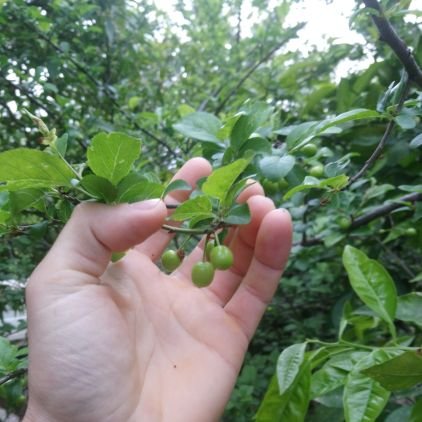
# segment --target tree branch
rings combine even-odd
[[[376,208],[373,210],[353,220],[348,230],[349,231],[365,225],[374,220],[378,218],[389,214],[393,211],[401,207],[405,202],[409,202],[414,203],[422,200],[422,193],[415,192],[405,195],[388,203]],[[296,245],[305,246],[313,246],[318,245],[323,243],[323,239],[319,238],[314,238],[306,239],[305,237],[305,241],[300,242]]]
[[[385,15],[378,1],[379,0],[363,0],[366,7],[376,10],[376,14],[372,14],[372,19],[379,31],[381,40],[385,42],[389,45],[403,65],[409,75],[409,78],[420,87],[422,87],[422,71],[409,48],[399,36]]]
[[[396,209],[401,207],[404,202],[409,202],[414,203],[422,200],[422,193],[416,193],[411,193],[397,199],[390,203],[381,206],[368,213],[361,216],[353,220],[349,230],[351,230],[365,225],[371,221],[385,215],[389,214]]]
[[[345,188],[347,188],[353,183],[361,177],[375,162],[379,158],[390,135],[395,125],[394,119],[391,119],[388,124],[384,133],[380,141],[375,149],[371,155],[366,161],[362,168],[354,175],[350,178],[348,183]],[[396,109],[396,115],[400,112],[403,106],[405,100],[408,94],[409,88],[409,81],[407,81],[399,99],[399,102]]]
[[[264,56],[257,62],[249,68],[243,76],[238,82],[235,86],[223,99],[217,106],[215,110],[215,114],[219,114],[232,96],[233,96],[248,78],[254,73],[257,68],[267,61],[273,56],[275,52],[281,48],[290,37],[287,37],[287,39],[283,39],[283,41],[279,43],[274,47]],[[296,32],[304,26],[300,24],[295,27],[290,29],[294,32]]]
[[[0,378],[0,385],[2,385],[11,380],[19,377],[27,373],[27,368],[21,368],[11,372]]]

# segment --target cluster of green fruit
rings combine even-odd
[[[227,246],[221,245],[215,245],[214,241],[208,241],[204,253],[203,259],[193,265],[191,275],[193,283],[198,287],[206,287],[212,282],[216,269],[221,270],[227,270],[233,263],[233,253]],[[167,250],[161,257],[162,266],[166,271],[171,272],[178,268],[183,258],[184,252],[181,250]]]
[[[323,164],[322,164],[318,162],[314,162],[314,164],[310,167],[309,172],[310,175],[314,177],[319,178],[323,176],[325,171]],[[307,157],[312,157],[317,153],[318,149],[316,145],[312,143],[309,143],[302,147],[300,151]]]

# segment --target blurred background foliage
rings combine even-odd
[[[400,80],[402,66],[389,47],[380,41],[378,31],[358,0],[350,28],[365,36],[366,44],[346,44],[331,40],[327,48],[312,47],[306,51],[289,47],[306,23],[288,26],[284,23],[294,0],[273,2],[258,0],[252,2],[258,17],[247,36],[241,33],[242,0],[176,0],[175,7],[179,23],[148,0],[0,0],[0,151],[21,146],[40,148],[40,134],[21,110],[26,108],[69,137],[68,160],[74,163],[80,162],[93,135],[100,131],[123,131],[143,140],[143,169],[157,173],[164,180],[188,158],[199,154],[212,159],[214,154],[206,145],[181,135],[173,125],[194,110],[217,114],[223,121],[238,111],[247,100],[264,102],[272,111],[267,135],[276,149],[285,142],[284,130],[293,124],[320,120],[357,108],[375,109],[390,84]],[[300,183],[314,165],[322,164],[328,177],[330,163],[340,163],[347,174],[354,175],[369,157],[385,131],[386,121],[360,121],[344,125],[341,132],[316,137],[317,154],[309,157],[298,151],[294,172],[281,180],[261,179],[267,193],[278,205],[289,208],[295,221],[295,246],[285,277],[251,345],[237,385],[223,419],[227,421],[250,421],[255,414],[273,373],[278,354],[285,346],[309,338],[334,339],[345,300],[354,298],[341,262],[341,253],[346,242],[361,248],[370,256],[382,262],[393,277],[400,295],[419,289],[421,284],[422,203],[408,204],[356,228],[341,223],[341,219],[351,222],[398,196],[422,190],[421,148],[410,148],[410,141],[421,133],[421,92],[413,85],[407,97],[410,101],[388,140],[384,153],[367,173],[344,191],[326,196],[314,191],[298,195],[286,202],[282,196],[288,189]],[[5,230],[0,238],[0,279],[25,280],[51,244],[72,206],[46,201],[42,208],[55,218],[47,224],[37,204],[28,203],[16,212],[13,230]],[[416,60],[422,64],[422,42],[419,13],[409,12],[410,1],[382,1],[390,21],[414,53]],[[22,415],[25,404],[25,379],[17,378],[0,387],[0,404],[9,411]],[[8,286],[0,286],[0,318],[9,310],[24,310],[23,290]],[[382,328],[358,320],[350,337],[355,340],[377,344],[386,335]],[[334,406],[312,403],[308,421],[342,421],[343,417],[333,397]],[[393,421],[389,414],[412,402],[414,396],[395,395],[380,420]],[[402,323],[400,331],[421,340],[420,326]],[[345,61],[361,64],[361,70],[339,73],[337,68]],[[22,328],[3,323],[0,327],[0,335],[7,336]],[[7,374],[7,363],[0,360],[0,369]],[[408,15],[417,16],[412,22],[404,20]],[[336,2],[326,1],[332,8]],[[30,204],[30,211],[21,211]]]

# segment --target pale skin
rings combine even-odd
[[[239,200],[248,202],[253,219],[248,225],[231,231],[228,242],[236,258],[233,267],[226,271],[218,271],[210,287],[199,289],[192,284],[190,274],[192,265],[202,258],[203,241],[185,259],[180,267],[170,275],[161,272],[156,263],[173,236],[160,229],[168,213],[164,203],[158,200],[129,205],[108,206],[99,204],[85,204],[78,207],[48,254],[31,275],[27,289],[29,348],[29,403],[24,422],[124,422],[128,421],[165,422],[218,421],[229,399],[250,341],[265,310],[276,290],[291,247],[291,222],[289,214],[283,210],[276,210],[272,201],[264,197],[260,184],[253,184],[242,193]],[[209,163],[197,157],[186,163],[174,177],[192,183],[211,172]],[[119,263],[110,264],[111,251],[129,250]],[[189,192],[175,192],[166,202],[184,201]]]

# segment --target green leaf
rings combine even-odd
[[[277,376],[279,387],[280,394],[282,394],[292,385],[296,378],[298,374],[305,357],[305,352],[307,344],[306,342],[303,343],[295,344],[285,349],[280,355],[278,359],[277,366]]]
[[[349,178],[345,175],[339,175],[333,177],[321,180],[311,176],[306,176],[302,184],[298,185],[291,189],[284,195],[283,199],[287,200],[291,198],[295,193],[305,190],[314,189],[323,189],[327,190],[329,189],[340,190],[347,185]]]
[[[254,123],[257,128],[267,123],[274,111],[274,106],[269,106],[266,102],[260,101],[252,101],[248,100],[240,107],[240,112],[241,112],[249,116],[254,119]]]
[[[344,405],[345,418],[346,422],[375,422],[385,406],[389,398],[390,393],[377,383],[370,378],[355,371],[352,371],[348,376],[344,391],[343,401]]]
[[[296,186],[288,191],[283,197],[284,201],[289,199],[295,194],[304,190],[307,190],[315,188],[319,188],[320,182],[320,180],[314,177],[310,176],[306,176],[302,184]],[[326,189],[328,188],[323,188]]]
[[[421,326],[422,326],[422,292],[413,292],[408,294],[404,295],[398,297],[398,302],[396,314],[395,318],[402,321],[413,322]]]
[[[405,422],[403,421],[409,422],[412,410],[412,406],[403,406],[396,409],[391,413],[387,417],[384,422]]]
[[[407,192],[415,192],[422,193],[422,185],[420,184],[418,185],[400,185],[399,188],[400,189]]]
[[[344,250],[343,255],[343,263],[347,271],[351,285],[361,300],[389,325],[391,333],[395,338],[395,328],[393,322],[395,316],[397,305],[397,295],[395,285],[391,277],[384,267],[376,261],[368,258],[364,253],[357,249],[347,245]]]
[[[225,223],[229,224],[238,225],[247,224],[251,221],[251,216],[249,207],[246,203],[244,204],[240,204],[234,205],[223,219]]]
[[[219,168],[213,171],[212,173],[206,180],[202,186],[202,189],[204,193],[220,200],[223,202],[230,189],[237,179],[245,169],[249,163],[249,161],[245,159],[240,159],[230,164]]]
[[[410,418],[408,422],[421,422],[422,406],[422,397],[420,397],[416,402],[414,406],[413,407],[412,412]]]
[[[290,155],[285,155],[281,157],[273,155],[275,156],[268,156],[264,157],[259,161],[258,166],[260,171],[263,176],[273,181],[278,181],[285,176],[291,171],[295,164],[295,158]]]
[[[165,196],[171,192],[178,190],[181,191],[190,191],[192,190],[192,186],[190,184],[183,180],[179,179],[180,180],[175,180],[170,182],[165,188],[162,194],[162,197],[165,198]]]
[[[256,422],[304,422],[309,402],[311,372],[309,363],[305,363],[294,383],[284,394],[280,394],[278,381],[276,376],[273,376],[269,387],[259,408],[255,418]]]
[[[171,216],[171,219],[175,221],[181,221],[200,216],[206,216],[213,217],[212,209],[212,205],[211,201],[209,197],[205,195],[200,195],[186,201],[179,205],[176,209]]]
[[[185,117],[187,115],[195,112],[195,109],[192,107],[186,104],[182,104],[177,108],[178,112],[181,117]]]
[[[38,150],[25,148],[19,148],[0,153],[0,190],[5,190],[12,191],[31,188],[56,187],[57,186],[71,187],[71,181],[75,176],[72,170],[67,166],[65,162],[56,155],[52,155]],[[8,183],[1,186],[2,182]]]
[[[417,124],[417,118],[413,113],[406,109],[403,109],[394,119],[397,124],[404,130],[411,129],[415,128]]]
[[[415,138],[414,137],[410,143],[410,147],[411,149],[415,149],[421,146],[422,144],[422,134],[418,134]]]
[[[178,123],[174,125],[174,129],[178,131],[187,137],[199,140],[205,142],[220,143],[217,134],[222,124],[220,120],[214,115],[204,112],[195,112],[187,115]]]
[[[364,119],[372,119],[381,117],[381,114],[374,110],[364,109],[354,109],[341,114],[331,119],[329,119],[327,123],[323,125],[324,129],[331,126],[340,124],[352,121]]]
[[[117,191],[116,187],[108,180],[102,177],[90,174],[85,176],[84,176],[81,182],[82,187],[90,194],[94,197],[107,203],[111,203],[116,200]]]
[[[18,191],[10,192],[10,211],[15,215],[19,213],[23,210],[28,209],[34,207],[39,204],[40,200],[44,197],[44,191],[39,189],[24,189]]]
[[[247,184],[247,182],[248,178],[244,178],[234,183],[230,188],[224,199],[224,200],[221,205],[226,208],[228,208],[232,206],[232,205],[243,191],[247,187],[251,185],[252,184]]]
[[[96,135],[93,139],[87,152],[88,164],[91,169],[95,174],[108,180],[113,184],[116,185],[127,175],[131,169],[133,164],[140,154],[141,145],[140,141],[123,133],[113,132],[108,134],[103,132]]]
[[[419,383],[422,383],[422,355],[420,352],[412,351],[408,351],[390,360],[363,370],[362,373],[370,377],[381,384],[387,391],[394,391],[411,388]]]
[[[319,184],[320,187],[329,187],[335,190],[340,190],[347,185],[348,181],[349,181],[349,177],[343,174],[329,178],[321,180]]]
[[[401,353],[399,349],[391,350],[376,349],[365,356],[355,364],[348,376],[346,382],[343,395],[343,403],[346,422],[375,422],[385,406],[391,393],[385,389],[376,381],[364,375],[361,371],[373,365],[387,361]]]
[[[18,348],[11,343],[6,339],[4,337],[0,337],[0,373],[7,373],[17,369],[20,361],[16,358],[19,355]]]
[[[286,139],[287,144],[290,151],[298,150],[311,141],[314,137],[329,133],[334,126],[348,122],[363,119],[372,119],[381,117],[382,115],[376,111],[365,109],[354,109],[341,114],[335,117],[324,120],[320,122],[307,122],[298,126],[290,132]]]
[[[311,398],[313,399],[324,395],[344,385],[347,378],[348,372],[334,366],[331,366],[330,361],[312,375],[311,386]]]
[[[0,225],[4,225],[10,218],[11,217],[11,213],[7,211],[0,209]]]
[[[235,150],[239,150],[242,146],[248,139],[253,132],[255,131],[256,127],[253,117],[246,115],[241,115],[236,122],[231,131],[230,138],[230,144]]]
[[[243,157],[248,151],[252,151],[256,154],[267,154],[267,155],[271,154],[272,150],[271,144],[268,140],[261,137],[253,137],[246,140],[246,142],[242,144],[242,146],[239,151],[239,156]]]
[[[131,203],[144,200],[151,199],[160,198],[163,192],[163,188],[161,184],[150,181],[139,175],[135,173],[131,173],[121,181],[117,187],[117,195],[116,202],[120,203],[124,203],[126,202]]]
[[[60,155],[63,157],[66,155],[68,143],[68,134],[66,133],[56,140],[54,146]]]

